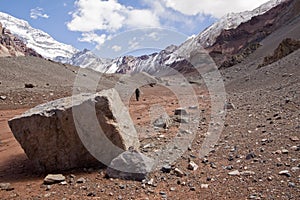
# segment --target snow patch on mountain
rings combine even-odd
[[[48,34],[40,30],[34,28],[30,26],[28,22],[14,17],[5,13],[0,12],[0,21],[4,27],[8,28],[11,32],[11,33],[15,35],[23,41],[28,47],[33,49],[44,57],[49,59],[56,60],[57,57],[60,57],[61,60],[65,60],[72,57],[78,50],[70,45],[67,45],[59,42],[54,39]]]

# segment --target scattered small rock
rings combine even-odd
[[[31,83],[25,83],[25,88],[34,88],[36,86]]]
[[[170,173],[172,169],[173,168],[169,165],[164,165],[161,170],[162,172],[166,173]]]
[[[246,156],[246,160],[249,160],[256,157],[256,155],[252,152],[250,153]]]
[[[60,183],[64,181],[65,181],[65,176],[64,176],[61,174],[49,174],[45,177],[44,182],[44,184],[48,185],[53,184]]]
[[[293,188],[297,187],[296,186],[296,184],[292,182],[289,182],[288,185],[288,187]]]
[[[200,188],[201,186],[201,189],[208,189],[209,185],[207,184],[201,184]]]
[[[80,178],[75,182],[78,183],[85,183],[86,181],[86,179],[82,177]]]
[[[175,167],[174,172],[176,175],[176,176],[181,177],[185,176],[184,175],[184,174],[180,169],[176,168]]]
[[[189,170],[193,170],[193,171],[197,170],[199,166],[194,162],[192,160],[190,163],[189,161],[188,168]]]
[[[87,195],[87,196],[94,197],[96,196],[96,193],[94,192],[89,192]]]
[[[0,97],[1,100],[6,100],[7,98],[7,97],[3,95],[1,96]]]
[[[152,170],[153,165],[153,161],[151,158],[147,157],[141,153],[136,151],[125,151],[114,159],[111,162],[109,166],[106,171],[107,175],[112,178],[117,178],[129,180],[134,180],[141,181],[147,178],[148,173]]]
[[[255,175],[255,172],[251,171],[244,171],[239,173],[241,174],[239,175],[244,176],[248,176]]]
[[[293,167],[292,166],[291,171],[295,172],[300,170],[300,168],[298,167]]]
[[[291,177],[291,175],[288,170],[282,170],[284,171],[281,171],[280,170],[279,175],[283,175],[287,177]]]
[[[290,140],[294,142],[300,141],[300,139],[296,136],[292,136],[291,138],[290,136]]]
[[[293,146],[292,145],[291,150],[295,151],[299,151],[300,150],[300,146]]]
[[[230,102],[226,102],[224,105],[224,109],[230,110],[231,108],[232,110],[236,109],[236,108],[234,104]]]
[[[290,152],[286,149],[283,149],[281,150],[282,154],[288,154]]]
[[[198,106],[189,106],[189,109],[194,110],[198,109]]]
[[[213,162],[210,163],[211,168],[216,169],[217,167],[215,163]]]

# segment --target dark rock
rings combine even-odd
[[[36,86],[34,84],[30,83],[25,83],[25,88],[34,88]]]
[[[187,115],[188,114],[186,110],[183,108],[177,108],[176,110],[175,108],[174,115]]]
[[[172,169],[173,168],[169,165],[164,165],[161,170],[162,172],[166,173],[170,173]]]
[[[246,156],[246,160],[249,160],[255,158],[257,156],[252,152],[250,153]]]

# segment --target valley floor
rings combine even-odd
[[[246,66],[239,65],[222,71],[227,93],[227,99],[234,104],[235,109],[227,110],[224,128],[217,144],[205,158],[199,158],[199,150],[207,133],[207,128],[210,123],[210,99],[209,94],[205,87],[194,86],[199,105],[197,110],[187,109],[193,116],[198,110],[201,114],[196,118],[200,123],[194,127],[196,136],[186,152],[172,164],[170,174],[157,171],[150,174],[148,182],[144,183],[105,178],[105,169],[81,169],[59,173],[66,175],[67,185],[56,184],[49,187],[43,185],[43,180],[46,174],[35,174],[26,156],[8,128],[7,120],[34,105],[21,105],[22,109],[15,110],[8,106],[2,105],[0,112],[0,182],[9,182],[14,189],[9,191],[0,190],[0,199],[296,199],[300,199],[300,81],[299,54],[295,53],[277,63],[258,69],[253,63]],[[130,113],[140,137],[142,152],[148,155],[165,145],[174,137],[178,135],[179,123],[171,124],[168,130],[152,128],[149,109],[154,105],[159,105],[163,107],[168,115],[173,115],[173,111],[179,106],[176,96],[162,85],[142,87],[141,101],[136,102],[132,96],[129,105]],[[200,167],[194,171],[188,169],[189,161],[193,161]],[[175,167],[182,171],[182,175],[175,172]],[[83,183],[75,183],[80,178],[84,178]],[[179,83],[177,87],[185,87]]]

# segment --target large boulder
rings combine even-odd
[[[127,108],[124,105],[115,89],[110,89],[94,94],[81,94],[57,100],[44,104],[38,106],[28,111],[22,115],[14,118],[9,121],[9,125],[15,137],[22,147],[30,160],[32,160],[38,168],[43,171],[55,171],[102,164],[109,165],[111,161],[125,150],[132,149],[138,149],[139,143],[137,134]]]

